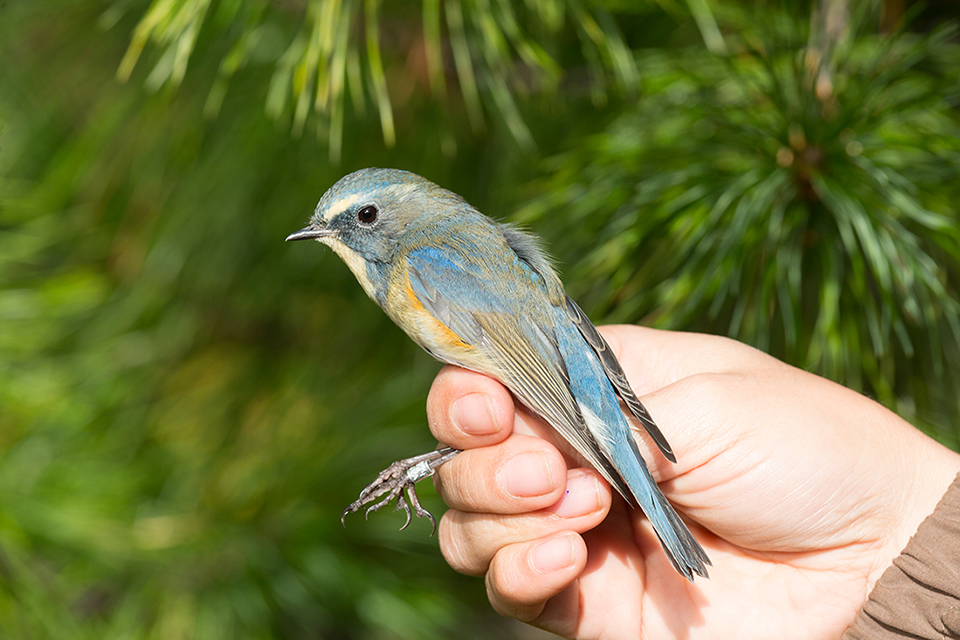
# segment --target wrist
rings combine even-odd
[[[853,624],[843,636],[843,640],[899,640],[905,638],[934,639],[960,637],[960,596],[955,589],[960,580],[960,473],[958,473],[935,509],[921,524],[902,552],[883,573]]]
[[[912,444],[913,455],[904,457],[900,464],[910,472],[905,477],[901,494],[902,508],[898,526],[893,528],[890,543],[893,552],[890,557],[890,561],[901,553],[924,520],[933,513],[960,471],[960,454],[951,450],[919,431],[913,429],[914,438]],[[887,562],[880,568],[881,572],[891,563]]]

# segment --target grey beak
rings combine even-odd
[[[327,229],[316,229],[311,227],[307,227],[291,234],[286,237],[285,241],[291,241],[309,239],[318,239],[324,237],[329,237],[335,235],[334,231]]]

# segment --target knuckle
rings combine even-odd
[[[485,576],[485,582],[488,598],[493,608],[501,615],[528,622],[536,619],[542,611],[544,603],[535,597],[532,601],[529,595],[531,585],[529,572],[523,570],[522,545],[512,545],[501,550],[493,559]]]
[[[441,553],[449,566],[459,573],[476,576],[483,575],[489,567],[489,558],[483,558],[476,545],[471,542],[471,536],[466,535],[468,526],[466,520],[471,515],[457,510],[449,510],[441,519],[439,527],[439,544]]]
[[[472,511],[481,510],[484,506],[486,479],[487,474],[482,471],[485,467],[476,458],[475,451],[465,451],[439,468],[434,476],[434,483],[443,501],[453,509],[467,509]]]
[[[705,372],[692,375],[683,380],[682,384],[688,387],[688,391],[700,400],[699,406],[720,406],[728,400],[733,390],[745,381],[742,375],[734,372]]]

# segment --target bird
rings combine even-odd
[[[505,385],[518,400],[553,427],[632,506],[639,507],[651,523],[662,548],[676,571],[692,583],[694,574],[708,578],[709,557],[656,484],[638,448],[620,401],[644,428],[665,458],[677,462],[669,443],[628,383],[625,373],[612,350],[579,306],[570,298],[537,237],[516,226],[487,217],[460,196],[410,171],[369,167],[342,177],[322,195],[306,227],[287,236],[286,241],[313,239],[330,247],[346,264],[364,290],[412,340],[439,361],[490,375]],[[410,522],[410,508],[403,496],[404,488],[416,514],[437,524],[416,498],[415,485],[461,451],[443,446],[433,452],[398,461],[379,474],[340,518],[387,495],[367,509],[367,514],[396,498]]]

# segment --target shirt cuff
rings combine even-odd
[[[882,575],[853,624],[842,637],[842,640],[891,640],[903,638],[941,640],[960,637],[960,475],[959,473],[931,515],[924,520],[903,551]]]

